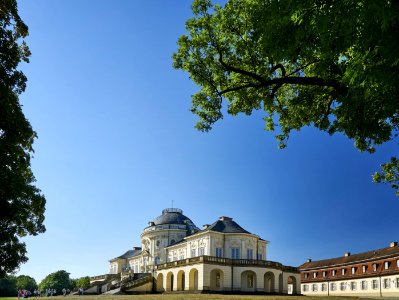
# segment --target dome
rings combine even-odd
[[[186,229],[190,230],[194,229],[198,229],[195,225],[189,218],[184,215],[182,210],[177,208],[167,208],[163,210],[161,215],[156,218],[151,222],[153,225],[174,224],[182,225],[186,225],[189,227]]]

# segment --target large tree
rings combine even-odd
[[[28,29],[18,14],[16,0],[1,0],[0,5],[0,278],[6,274],[12,272],[22,263],[27,261],[27,252],[25,243],[20,241],[21,237],[28,235],[36,235],[45,231],[44,222],[45,199],[38,188],[34,186],[35,179],[30,166],[31,156],[33,152],[32,145],[36,135],[22,111],[18,96],[25,90],[27,78],[18,68],[19,62],[29,62],[30,51],[23,40],[28,34]]]
[[[307,126],[313,126],[330,134],[339,132],[354,140],[356,147],[362,151],[374,152],[377,145],[387,142],[398,135],[399,123],[399,0],[366,0],[352,1],[330,0],[325,1],[303,0],[229,0],[224,7],[212,4],[210,0],[194,0],[192,7],[194,16],[185,23],[189,35],[180,36],[178,52],[173,55],[175,68],[187,71],[194,82],[202,89],[192,96],[192,112],[200,118],[195,128],[204,131],[210,130],[215,122],[223,117],[222,108],[226,106],[228,114],[235,115],[241,113],[249,115],[255,110],[264,110],[266,130],[275,131],[280,147],[285,147],[291,131]],[[399,160],[393,159],[383,166],[382,172],[374,176],[375,181],[391,183],[393,188],[398,189],[399,175]]]
[[[48,275],[40,282],[39,287],[40,290],[53,289],[55,289],[57,294],[61,293],[62,289],[68,289],[72,290],[74,288],[74,284],[73,280],[69,278],[69,273],[64,270],[59,270],[59,271],[52,273]]]
[[[81,288],[86,289],[90,284],[90,277],[88,276],[83,276],[85,277],[76,278],[78,279],[73,279],[74,286],[74,290],[76,288]]]
[[[16,282],[16,286],[18,290],[28,290],[32,292],[36,289],[37,289],[38,286],[34,278],[31,277],[26,275],[20,275],[15,278]]]
[[[10,275],[6,275],[5,277],[1,278],[0,279],[0,297],[8,297],[13,296],[13,297],[17,296],[16,278],[14,276]]]

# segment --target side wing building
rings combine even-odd
[[[389,247],[356,254],[346,253],[341,257],[315,261],[309,260],[300,266],[301,274],[301,284],[302,294],[318,296],[358,296],[381,297],[399,297],[399,248],[397,242],[392,242]]]

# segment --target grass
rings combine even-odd
[[[334,300],[372,300],[373,298],[344,297],[323,297],[301,296],[273,296],[251,295],[231,295],[209,294],[150,294],[146,295],[118,295],[80,296],[67,296],[64,300],[153,300],[151,299],[160,300],[187,300],[185,299],[194,300],[212,299],[245,300],[253,300],[251,299],[260,300],[319,300],[323,299]],[[61,300],[65,297],[60,296],[55,297],[47,297],[37,298],[38,299],[44,299],[48,300],[55,299]],[[17,297],[0,297],[0,300],[17,300]],[[37,299],[35,298],[31,298],[32,300]]]

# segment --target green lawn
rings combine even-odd
[[[148,295],[128,295],[86,296],[81,297],[77,296],[67,296],[65,300],[134,300],[149,300],[153,299],[166,300],[183,300],[187,299],[196,300],[211,299],[246,300],[256,299],[257,300],[319,300],[323,299],[336,300],[372,300],[372,298],[343,297],[322,297],[300,296],[270,296],[248,295],[230,295],[208,294],[152,294]],[[64,297],[60,296],[55,297],[43,297],[37,299],[45,299],[47,300],[54,299],[62,300]],[[0,300],[17,300],[17,297],[0,297]],[[33,300],[36,298],[31,298]]]

